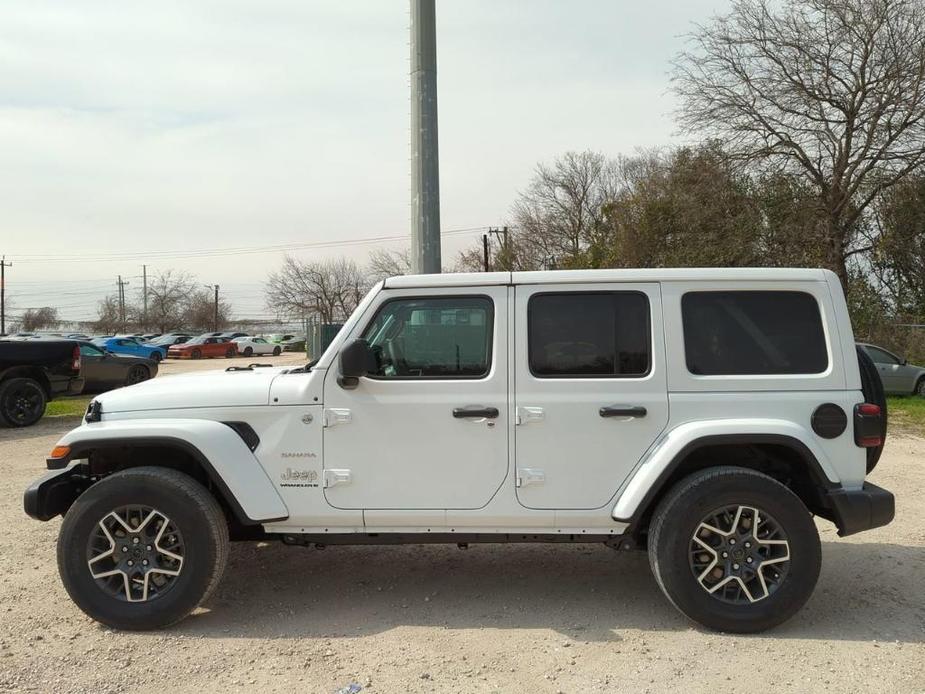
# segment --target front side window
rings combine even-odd
[[[537,377],[594,377],[599,378],[638,377],[646,375],[650,368],[650,329],[648,297],[640,292],[578,292],[538,294],[531,298],[528,307],[528,345],[530,370]]]
[[[681,301],[687,369],[694,375],[751,375],[820,374],[828,369],[828,353],[819,307],[815,298],[808,293],[793,291],[705,291],[684,293]]]
[[[478,378],[487,375],[490,369],[493,322],[493,305],[490,299],[483,297],[443,297],[398,299],[386,301],[361,336],[368,342],[375,359],[375,370],[367,374],[373,378],[396,379],[431,378]]]

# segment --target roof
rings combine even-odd
[[[468,273],[454,273],[423,275],[410,275],[391,277],[385,280],[384,288],[444,287],[525,284],[538,284],[616,282],[655,282],[707,280],[716,281],[825,281],[828,271],[819,269],[795,268],[648,268],[638,269],[551,270],[547,271]]]

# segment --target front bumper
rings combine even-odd
[[[58,515],[64,515],[83,490],[88,484],[84,469],[79,465],[72,465],[63,469],[53,470],[33,482],[25,491],[23,501],[25,513],[36,520],[46,521]]]
[[[875,485],[865,482],[860,490],[846,490],[840,487],[827,491],[827,501],[840,536],[846,536],[870,529],[886,525],[893,520],[895,513],[895,499],[892,493]]]

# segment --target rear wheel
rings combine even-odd
[[[200,359],[202,355],[201,350],[197,349],[194,349],[191,354],[191,358],[194,359]]]
[[[217,502],[202,485],[183,473],[163,468],[141,467],[118,472],[95,484],[77,499],[65,516],[58,542],[58,567],[65,588],[78,607],[95,620],[114,628],[135,630],[161,628],[180,621],[209,596],[219,582],[228,555],[228,533],[225,518]]]
[[[796,613],[810,597],[818,578],[821,562],[820,542],[812,516],[797,496],[776,480],[751,470],[733,467],[720,467],[700,471],[680,481],[658,505],[650,526],[649,545],[650,565],[660,587],[675,607],[691,619],[718,631],[745,633],[762,631],[784,622]]]
[[[273,350],[273,355],[275,356],[279,356],[281,352],[281,348],[279,346],[275,346]]]
[[[228,348],[225,354],[226,358],[232,358],[236,356],[236,352],[234,348]]]
[[[13,427],[20,427],[31,426],[40,420],[45,412],[47,401],[47,395],[40,383],[30,378],[21,377],[8,379],[0,384],[0,423]]]
[[[914,393],[914,394],[921,397],[925,397],[925,375],[918,380]]]
[[[131,367],[126,376],[125,385],[127,386],[136,384],[149,379],[150,377],[150,371],[144,366],[139,364]]]

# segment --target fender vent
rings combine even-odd
[[[259,437],[252,427],[247,422],[224,422],[222,423],[234,430],[241,438],[252,452],[256,450],[260,443]]]

